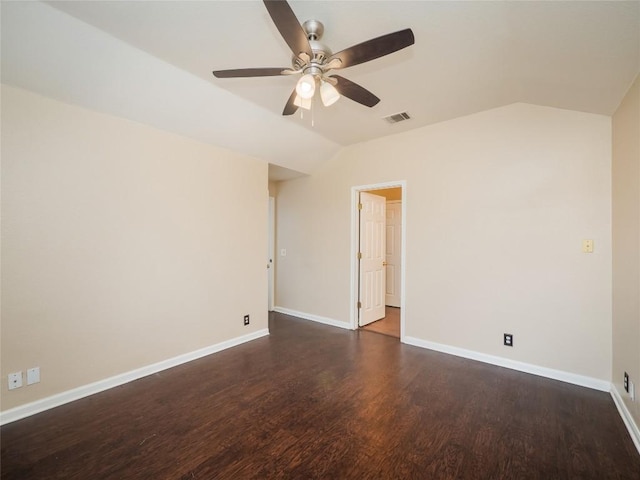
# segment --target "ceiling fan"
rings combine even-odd
[[[298,108],[311,109],[313,99],[318,91],[323,104],[329,106],[336,102],[341,95],[368,107],[374,107],[380,100],[377,96],[361,86],[339,75],[328,75],[329,71],[356,65],[393,53],[414,44],[414,36],[411,29],[405,29],[369,40],[333,54],[329,48],[320,41],[324,31],[324,25],[316,20],[308,20],[301,25],[286,0],[263,0],[268,12],[283,38],[293,53],[292,68],[250,68],[213,71],[213,75],[218,78],[257,77],[302,74],[288,100],[283,111],[283,115],[292,115]]]

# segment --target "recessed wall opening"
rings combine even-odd
[[[404,201],[406,189],[406,181],[400,181],[352,187],[352,247],[351,251],[352,267],[351,296],[353,303],[351,325],[354,330],[358,328],[400,338],[404,338],[404,298],[405,220],[406,202]]]

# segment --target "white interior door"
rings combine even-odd
[[[402,205],[401,201],[391,201],[386,203],[386,267],[385,271],[386,279],[386,289],[385,302],[387,306],[400,307],[401,303],[401,257]]]
[[[360,210],[360,234],[359,243],[360,249],[359,276],[360,280],[359,293],[360,304],[359,313],[359,325],[364,326],[385,316],[385,235],[386,198],[364,192],[360,192],[360,202],[362,206]]]

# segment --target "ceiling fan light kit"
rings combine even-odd
[[[322,81],[320,89],[321,100],[322,100],[324,106],[327,107],[332,105],[340,99],[340,95],[336,88],[330,83],[325,81]]]
[[[293,103],[296,107],[302,108],[306,110],[311,110],[312,102],[312,98],[303,98],[298,95],[296,95],[296,96]]]
[[[299,80],[296,85],[296,94],[303,99],[310,99],[314,96],[316,89],[316,76],[310,73],[305,73]]]
[[[415,40],[411,29],[406,29],[369,40],[333,54],[327,46],[320,42],[324,29],[323,24],[316,20],[308,20],[301,25],[286,0],[263,0],[270,16],[285,41],[293,53],[292,68],[252,68],[212,71],[215,78],[235,78],[302,74],[287,102],[282,115],[291,115],[299,108],[310,109],[314,97],[318,91],[324,107],[332,106],[342,95],[369,108],[375,105],[381,100],[363,87],[338,75],[327,75],[329,71],[360,64],[390,54],[414,44]]]

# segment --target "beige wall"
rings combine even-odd
[[[267,287],[264,263],[267,238],[267,163],[127,121],[54,101],[21,90],[2,86],[2,410],[7,409],[243,335],[267,328],[266,303]],[[8,392],[7,373],[41,366],[41,383]],[[243,327],[242,315],[251,314],[251,326]]]
[[[515,104],[346,148],[312,176],[278,184],[278,248],[287,248],[287,257],[279,257],[277,303],[280,307],[349,323],[350,305],[350,196],[352,186],[407,180],[403,202],[406,206],[406,334],[412,337],[609,381],[611,374],[611,122],[610,117],[523,104]],[[581,240],[594,239],[595,253],[582,254]],[[514,333],[514,348],[502,346],[502,333]]]
[[[278,183],[273,181],[269,181],[268,184],[268,186],[269,196],[273,197],[277,197],[277,193],[278,189],[277,187]]]
[[[636,424],[640,426],[640,75],[627,94],[613,117],[613,166],[612,170],[613,200],[613,362],[612,380],[616,388],[635,420]],[[623,389],[623,374],[626,371],[636,386],[636,403],[631,402],[630,396]]]

